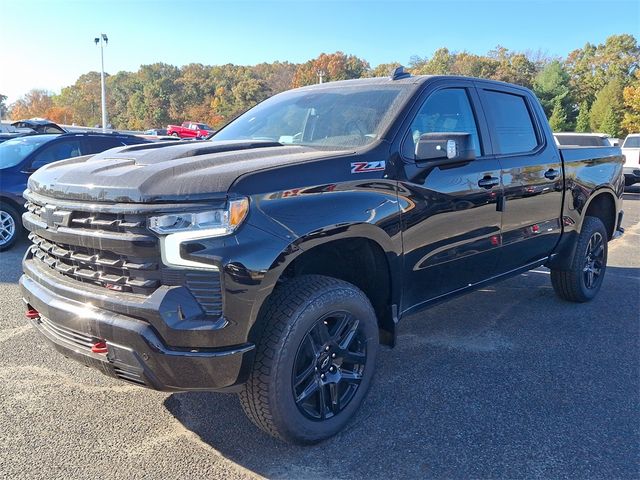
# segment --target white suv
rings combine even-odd
[[[640,133],[634,133],[627,136],[622,146],[622,152],[625,158],[624,170],[625,182],[626,187],[640,182]]]

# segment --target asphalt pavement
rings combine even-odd
[[[548,271],[543,267],[441,305],[401,322],[397,348],[382,350],[374,383],[364,407],[345,431],[320,445],[309,447],[288,446],[262,433],[245,418],[236,396],[210,393],[159,393],[117,381],[61,356],[42,340],[27,322],[17,284],[26,241],[11,251],[0,253],[0,478],[256,478],[503,478],[638,479],[640,473],[640,190],[637,186],[625,195],[625,236],[610,245],[609,266],[600,295],[589,304],[571,304],[557,299],[551,288]]]

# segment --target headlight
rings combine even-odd
[[[187,241],[196,240],[226,235],[231,233],[242,223],[248,212],[249,202],[247,198],[230,200],[226,209],[212,210],[197,212],[176,213],[152,217],[147,221],[149,229],[161,235],[161,247],[163,263],[169,266],[209,269],[217,269],[213,265],[189,260],[182,258],[180,252],[181,244]]]

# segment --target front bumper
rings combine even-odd
[[[83,302],[68,298],[57,293],[51,288],[27,275],[23,275],[20,280],[21,291],[25,302],[40,313],[40,317],[32,320],[39,332],[63,354],[114,377],[155,389],[168,391],[187,390],[207,390],[228,391],[244,382],[254,354],[254,345],[249,343],[227,347],[211,348],[180,348],[167,346],[154,328],[148,322],[93,306],[90,302]],[[94,353],[91,346],[97,342],[106,342],[108,353]]]

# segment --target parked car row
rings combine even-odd
[[[25,135],[10,139],[0,143],[0,251],[10,248],[22,235],[22,225],[21,216],[24,211],[24,199],[22,195],[27,186],[27,181],[30,175],[43,166],[59,160],[99,153],[109,149],[126,145],[149,143],[149,141],[137,136],[117,133],[46,133],[34,135]]]

